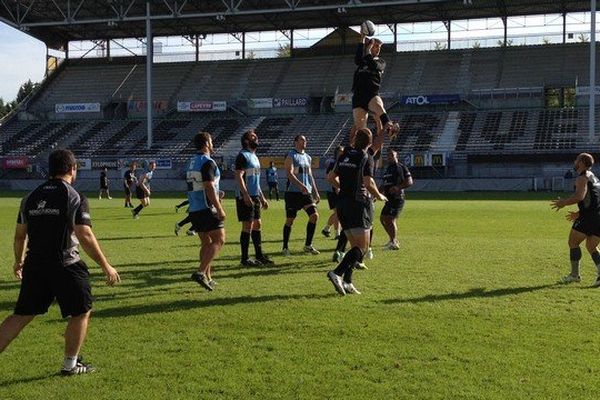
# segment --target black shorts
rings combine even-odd
[[[147,196],[144,190],[140,187],[136,187],[136,197],[141,200],[142,199],[149,197],[150,196]]]
[[[399,215],[402,211],[404,206],[404,201],[399,199],[392,199],[385,203],[385,204],[381,211],[381,216],[390,216],[395,218],[399,216]]]
[[[366,229],[371,229],[373,224],[374,208],[372,201],[363,202],[342,197],[339,197],[337,204],[337,215],[343,230],[359,228]]]
[[[62,317],[77,316],[85,313],[91,310],[93,300],[89,278],[89,273],[86,265],[82,260],[68,266],[56,265],[46,265],[42,263],[31,263],[26,261],[23,271],[20,292],[14,312],[17,315],[36,315],[45,314],[55,298],[59,305]]]
[[[327,199],[328,201],[329,209],[332,210],[336,209],[338,194],[335,192],[328,192],[330,191],[326,192]]]
[[[354,92],[352,99],[352,108],[361,108],[368,112],[369,110],[369,103],[373,97],[378,96],[378,93],[368,92],[362,93],[362,91]]]
[[[109,189],[108,185],[100,185],[100,189],[103,190],[107,190]]]
[[[300,192],[292,192],[286,191],[284,197],[285,201],[286,215],[287,218],[296,218],[297,212],[303,208],[308,205],[315,204],[311,194],[304,194]]]
[[[192,225],[192,229],[197,232],[209,232],[215,230],[224,228],[224,222],[218,219],[215,214],[209,209],[205,209],[205,210],[190,212],[188,217],[191,221]]]
[[[600,237],[600,217],[593,217],[581,216],[572,224],[572,229],[582,233],[588,236],[595,236]]]
[[[268,187],[270,188],[277,189],[278,187],[278,183],[276,182],[268,182]]]
[[[238,221],[241,222],[246,222],[261,219],[261,204],[259,196],[251,196],[253,204],[251,206],[247,206],[244,202],[244,200],[236,197],[236,206]]]
[[[124,184],[124,188],[125,196],[131,196],[131,190],[129,186],[125,185]]]

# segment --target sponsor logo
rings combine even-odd
[[[40,200],[37,205],[37,209],[27,211],[29,212],[27,213],[31,216],[54,215],[60,215],[60,210],[58,209],[45,208],[47,203],[45,200]]]
[[[44,200],[40,200],[42,201],[39,201],[37,205],[37,209],[41,209],[45,208],[47,202]]]
[[[428,100],[427,96],[414,96],[410,97],[406,97],[405,104],[418,105],[425,105],[430,104],[429,100]]]

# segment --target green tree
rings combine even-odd
[[[279,49],[277,51],[277,57],[280,58],[291,57],[291,45],[288,43],[284,45],[279,45]]]
[[[445,50],[447,49],[447,45],[442,43],[438,41],[435,41],[434,44],[434,50]]]
[[[19,103],[25,99],[29,94],[37,88],[39,84],[38,83],[34,83],[29,79],[28,81],[21,85],[17,94],[16,102]]]
[[[581,32],[578,36],[578,42],[583,43],[589,42],[590,38],[589,40],[588,36],[582,33]]]
[[[481,48],[481,43],[479,41],[475,41],[472,47],[475,49],[477,49]]]

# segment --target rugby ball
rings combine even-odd
[[[368,20],[365,20],[361,25],[361,33],[367,36],[373,36],[375,33],[375,25],[372,21]]]

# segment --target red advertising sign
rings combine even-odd
[[[2,162],[2,167],[5,169],[26,169],[29,165],[29,161],[28,157],[23,156],[21,157],[8,157],[3,159]]]

